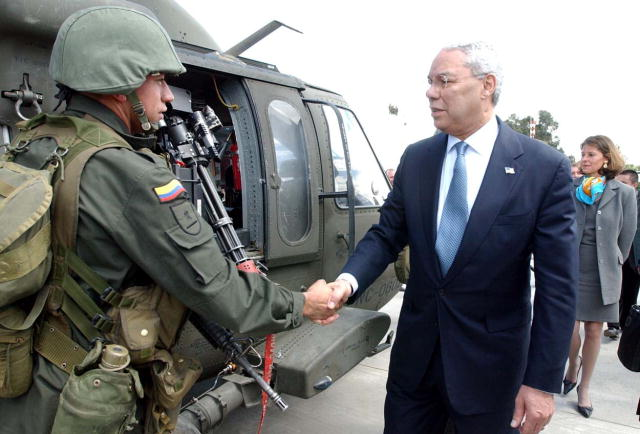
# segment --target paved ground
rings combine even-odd
[[[382,432],[383,422],[383,407],[389,358],[389,350],[370,358],[366,359],[326,391],[308,400],[285,396],[290,409],[283,413],[270,406],[263,434],[373,434]],[[627,371],[619,362],[616,355],[617,343],[605,337],[592,383],[592,397],[594,412],[590,419],[586,419],[576,412],[577,396],[575,390],[567,396],[556,396],[556,414],[544,434],[600,434],[604,433],[627,434],[640,434],[640,424],[635,414],[640,390],[640,374]],[[257,407],[234,411],[217,432],[235,434],[255,433],[261,410]],[[395,329],[403,295],[399,293],[384,309],[392,318],[392,328]]]

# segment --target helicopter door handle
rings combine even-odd
[[[342,233],[344,232],[339,231],[336,235],[336,239],[341,240],[339,239],[343,240],[348,250],[350,248],[350,244],[349,235]]]
[[[347,191],[339,191],[337,192],[336,192],[319,193],[319,197],[320,199],[339,198],[344,197],[346,198],[348,194]]]
[[[279,175],[275,172],[270,174],[271,182],[270,187],[275,190],[276,190],[280,189],[281,185],[281,179]]]

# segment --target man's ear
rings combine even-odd
[[[497,81],[495,75],[491,74],[489,74],[484,77],[483,82],[483,96],[487,97],[493,95],[496,89],[496,85]]]

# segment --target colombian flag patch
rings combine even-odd
[[[161,202],[168,202],[176,198],[181,194],[186,191],[185,189],[177,179],[174,179],[167,184],[159,187],[153,188],[155,193]]]

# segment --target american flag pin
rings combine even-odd
[[[504,170],[505,168],[505,173],[508,174],[515,174],[515,172],[514,168],[510,167],[505,167]]]

